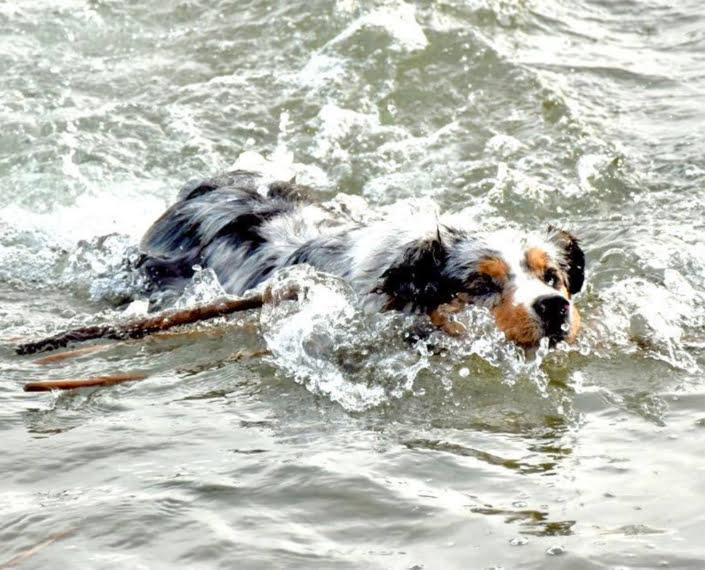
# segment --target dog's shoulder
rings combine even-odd
[[[305,189],[292,181],[267,181],[260,173],[238,170],[211,178],[191,181],[181,190],[175,203],[147,230],[140,244],[142,259],[141,265],[152,285],[157,288],[177,288],[192,275],[194,265],[208,265],[213,251],[246,252],[256,249],[263,243],[262,228],[268,221],[296,210],[309,201]]]
[[[280,181],[266,182],[259,173],[237,170],[216,177],[189,182],[180,192],[177,200],[147,231],[141,243],[141,252],[154,257],[182,257],[195,249],[201,249],[215,239],[227,236],[239,241],[248,241],[254,237],[258,226],[275,216],[291,211],[309,200],[306,191],[293,181]]]

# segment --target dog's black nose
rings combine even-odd
[[[567,332],[564,328],[568,320],[570,304],[568,300],[561,296],[555,295],[541,296],[533,303],[533,308],[536,314],[540,319],[545,335],[554,340],[559,340],[565,337]]]

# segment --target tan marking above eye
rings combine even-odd
[[[526,260],[529,271],[538,277],[542,281],[552,287],[554,287],[561,291],[565,289],[566,278],[564,272],[552,264],[548,254],[543,250],[537,247],[533,247],[528,250],[526,254]],[[551,279],[555,279],[555,283],[550,283]],[[568,299],[571,296],[567,295]]]
[[[488,275],[501,284],[509,280],[509,268],[507,264],[504,260],[497,258],[487,258],[480,260],[477,264],[477,268],[478,272]]]
[[[526,251],[526,260],[529,270],[541,276],[546,268],[549,264],[549,260],[548,255],[545,251],[538,247],[532,247]]]

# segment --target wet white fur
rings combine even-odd
[[[454,215],[438,216],[437,211],[423,212],[407,205],[388,211],[379,219],[367,225],[341,222],[321,205],[306,205],[294,212],[277,217],[264,224],[260,231],[267,240],[261,251],[246,256],[236,255],[228,247],[221,252],[213,252],[214,261],[222,256],[223,262],[238,270],[225,273],[224,287],[228,291],[241,294],[250,274],[266,259],[276,260],[276,265],[284,265],[288,257],[304,244],[317,239],[324,243],[336,243],[343,239],[348,245],[338,255],[327,255],[322,252],[312,260],[312,265],[321,270],[345,277],[371,308],[379,308],[385,300],[372,293],[385,270],[396,262],[410,244],[439,236],[444,243],[450,244],[452,240],[450,228],[467,236],[454,245],[449,245],[448,275],[465,280],[477,261],[489,255],[500,257],[508,264],[514,304],[523,306],[538,320],[531,306],[540,296],[559,295],[570,301],[565,294],[549,286],[527,269],[526,262],[526,251],[534,246],[541,249],[558,263],[560,254],[555,245],[541,235],[528,235],[510,229],[486,233],[465,225]],[[490,306],[499,299],[490,297],[484,302]]]

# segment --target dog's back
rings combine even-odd
[[[410,212],[406,216],[403,208],[369,223],[356,222],[327,205],[310,200],[303,189],[292,182],[267,182],[260,174],[244,171],[235,171],[217,178],[190,183],[181,192],[176,202],[148,230],[141,243],[142,257],[140,265],[147,278],[150,290],[158,294],[179,292],[193,276],[195,266],[213,269],[226,292],[239,295],[263,282],[277,268],[303,263],[348,280],[357,291],[364,295],[372,292],[379,283],[379,279],[397,258],[403,258],[407,247],[427,235],[435,235],[437,231],[435,212]]]
[[[336,247],[326,235],[326,230],[343,227],[344,223],[333,218],[317,205],[310,202],[303,188],[292,182],[266,182],[260,174],[246,171],[235,171],[219,177],[190,183],[180,193],[178,199],[148,230],[141,243],[142,258],[140,265],[146,275],[151,291],[180,291],[193,275],[195,265],[213,269],[227,293],[240,294],[262,282],[276,268],[297,263],[319,261],[312,265],[321,265],[334,272]]]
[[[262,238],[258,230],[265,221],[294,210],[305,199],[300,189],[294,185],[279,182],[263,186],[259,174],[243,171],[236,171],[220,177],[190,183],[180,192],[178,200],[152,225],[143,238],[141,245],[143,256],[141,266],[154,290],[179,290],[193,275],[195,265],[202,265],[215,268],[229,264],[234,268],[238,267],[245,259],[237,259],[261,246]],[[217,256],[229,251],[228,259],[221,259],[219,263],[209,263],[209,259]],[[219,275],[220,281],[227,281],[226,275]]]

